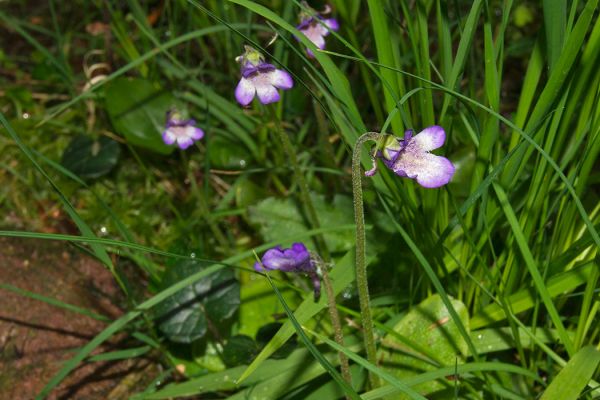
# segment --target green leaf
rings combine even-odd
[[[172,94],[163,90],[146,80],[142,79],[117,78],[106,84],[105,93],[106,109],[116,132],[124,136],[129,143],[163,154],[170,154],[174,148],[163,143],[161,135],[164,129],[166,112],[176,105],[176,100]]]
[[[102,176],[108,173],[117,165],[120,154],[120,147],[117,142],[105,136],[101,136],[97,141],[88,136],[82,135],[78,135],[72,139],[70,143],[63,153],[61,164],[75,174],[84,179],[94,179]]]
[[[452,366],[456,363],[462,363],[463,358],[468,352],[468,347],[440,296],[436,294],[426,299],[413,309],[397,323],[393,330],[416,345],[416,349],[401,342],[392,334],[386,335],[383,340],[383,348],[379,358],[385,368],[389,370],[398,378],[403,379],[417,375],[422,372],[436,370],[440,366]],[[468,311],[462,302],[451,298],[451,302],[463,325],[468,329],[469,323]],[[416,386],[417,390],[423,394],[428,394],[447,387],[438,382],[433,380]],[[435,354],[435,360],[420,352],[420,348],[428,349],[428,354]]]
[[[171,296],[156,307],[155,312],[158,322],[159,329],[172,341],[180,343],[189,343],[204,336],[209,322],[215,325],[232,316],[238,308],[240,303],[239,290],[239,285],[231,270],[221,270],[200,280]],[[183,260],[167,270],[162,282],[162,288],[165,289],[178,282],[194,274],[210,264],[193,260]]]
[[[251,223],[259,227],[260,233],[266,241],[276,241],[283,237],[288,237],[305,233],[309,228],[305,225],[305,220],[296,203],[290,198],[283,199],[267,198],[249,209],[249,219]],[[353,208],[352,201],[348,196],[336,195],[332,201],[327,201],[323,195],[312,195],[311,197],[321,225],[326,226],[348,225],[353,223]],[[325,238],[328,248],[334,252],[342,252],[350,250],[354,244],[354,237],[352,229],[330,233]],[[291,243],[282,243],[283,246]]]
[[[222,356],[225,363],[228,367],[238,366],[244,364],[248,365],[259,352],[259,348],[256,342],[251,337],[244,335],[237,335],[230,338],[229,339],[223,349]]]
[[[600,352],[591,346],[587,346],[580,349],[560,372],[552,382],[542,396],[540,400],[552,400],[556,399],[565,400],[575,400],[579,398],[579,395],[593,375],[600,361]]]

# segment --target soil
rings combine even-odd
[[[0,288],[0,400],[33,399],[62,366],[80,348],[106,327],[107,323]],[[118,318],[123,312],[116,305],[123,300],[111,273],[97,261],[64,242],[24,239],[0,238],[0,283],[10,285],[77,306],[113,319]],[[118,361],[82,363],[49,395],[48,399],[117,399],[126,398],[136,390],[130,386],[142,385],[157,374],[155,364],[145,358]],[[136,346],[122,333],[103,344],[93,354]]]

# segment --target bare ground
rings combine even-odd
[[[36,395],[61,367],[64,362],[74,355],[76,350],[85,344],[106,327],[106,323],[32,299],[0,288],[0,400],[33,399]],[[99,262],[83,254],[66,243],[26,239],[0,238],[0,283],[7,284],[78,306],[113,319],[123,314],[117,305],[121,298],[119,290],[111,274]],[[50,395],[50,399],[113,399],[128,398],[132,386],[146,381],[157,372],[153,362],[141,359],[123,361],[83,363],[64,380]],[[94,353],[116,350],[127,345],[125,335],[121,335],[106,343]]]

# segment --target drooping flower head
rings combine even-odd
[[[303,243],[293,243],[292,247],[285,249],[279,246],[267,250],[263,256],[261,262],[255,262],[254,269],[259,272],[278,270],[285,272],[303,273],[309,275],[313,284],[315,300],[320,297],[321,284],[318,272],[320,260],[316,255],[312,255]]]
[[[309,7],[307,3],[303,1],[303,6],[311,12],[309,13],[302,11],[300,14],[300,23],[296,28],[305,35],[318,49],[325,49],[325,36],[329,35],[330,31],[337,31],[339,28],[339,24],[337,20],[333,18],[325,18],[323,17],[331,12],[331,8],[327,5],[324,10],[320,13]],[[314,57],[313,52],[307,48],[306,50],[309,57]]]
[[[414,179],[422,186],[426,188],[436,188],[449,183],[455,171],[455,167],[447,158],[431,154],[430,151],[439,148],[444,144],[446,135],[444,129],[439,126],[430,126],[413,137],[412,130],[406,131],[403,139],[388,135],[385,136],[374,157],[381,159],[383,163],[397,175]],[[377,167],[375,163],[373,168],[365,173],[366,176],[373,176],[376,172]]]
[[[204,131],[194,125],[197,123],[192,119],[184,119],[177,111],[171,110],[166,113],[166,125],[162,137],[165,144],[170,145],[174,144],[176,142],[180,149],[186,149],[194,143],[194,141],[202,139],[204,136]]]
[[[252,102],[256,94],[262,104],[267,104],[279,101],[280,97],[278,89],[283,89],[285,90],[293,88],[293,81],[291,75],[286,71],[275,68],[275,66],[266,62],[262,54],[250,46],[245,46],[245,53],[235,59],[241,64],[241,78],[236,88],[235,93],[236,100],[242,105],[246,106]]]

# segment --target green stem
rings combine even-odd
[[[213,219],[209,208],[207,199],[202,190],[198,187],[194,173],[191,168],[191,158],[190,160],[184,152],[182,155],[187,171],[187,175],[191,185],[192,191],[196,199],[197,208],[201,216],[204,220],[224,252],[226,252],[229,248],[229,243],[227,239]]]
[[[375,343],[373,323],[370,306],[365,258],[366,254],[365,224],[364,219],[364,212],[360,163],[361,161],[361,150],[364,143],[368,141],[377,141],[382,136],[376,132],[368,132],[359,137],[354,147],[352,158],[352,180],[354,203],[354,215],[356,227],[356,257],[355,261],[356,269],[356,279],[360,305],[362,325],[364,336],[364,343],[368,361],[374,365],[377,365],[376,349]],[[379,380],[377,376],[370,372],[369,377],[372,388],[377,388],[379,385]]]
[[[345,347],[344,339],[339,315],[336,304],[335,295],[331,281],[327,271],[323,267],[322,274],[323,282],[328,299],[328,309],[334,332],[334,336],[336,343],[343,347]],[[350,371],[348,357],[343,352],[339,352],[338,355],[340,361],[341,373],[345,381],[352,387],[352,377]]]
[[[284,131],[276,114],[273,108],[269,107],[274,122],[276,127],[276,131],[282,143],[284,151],[292,165],[296,181],[299,185],[301,202],[303,203],[308,221],[313,229],[319,229],[320,227],[319,220],[310,196],[308,185],[302,172],[292,145],[288,136]],[[315,239],[318,251],[322,258],[326,260],[330,260],[330,255],[324,239],[323,234],[315,235]]]

